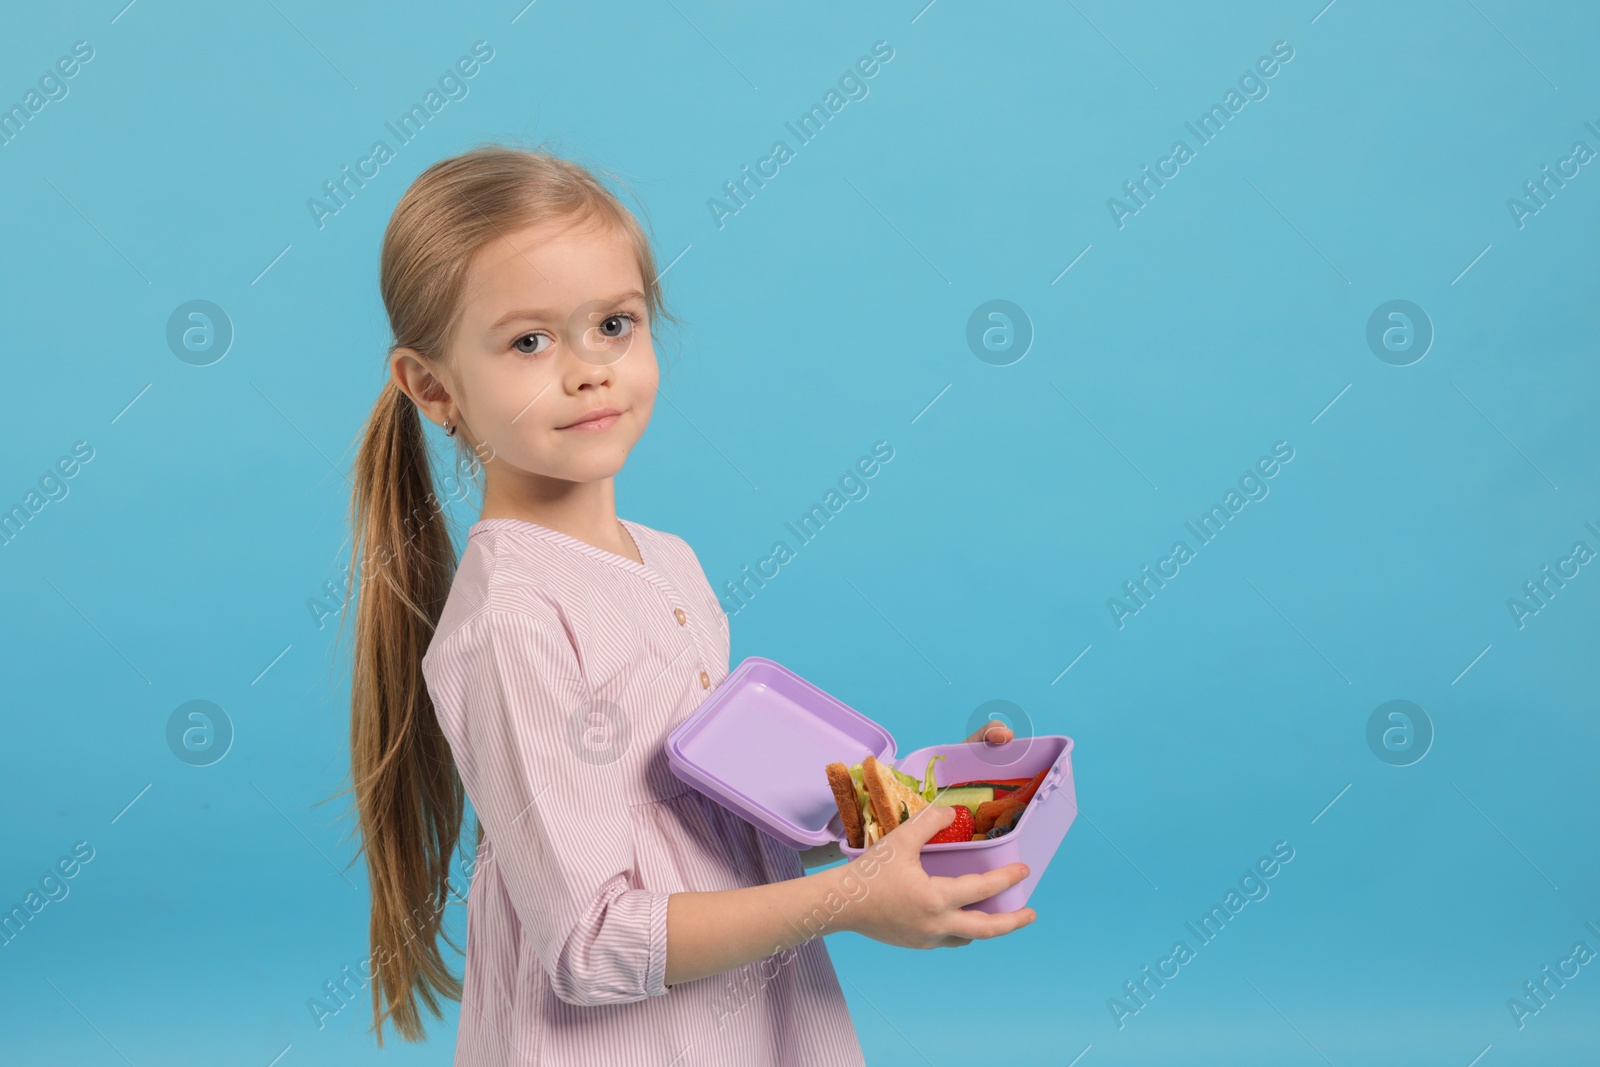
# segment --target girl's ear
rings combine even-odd
[[[391,376],[398,388],[408,395],[428,419],[441,425],[450,417],[454,407],[448,388],[436,374],[430,361],[417,350],[402,347],[395,350],[391,357]]]

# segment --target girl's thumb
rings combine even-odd
[[[921,837],[919,844],[923,844],[941,830],[950,825],[954,818],[953,808],[949,805],[930,803],[915,815],[908,825],[916,828],[913,832],[913,837]]]

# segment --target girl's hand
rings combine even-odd
[[[1001,744],[1014,739],[1014,733],[1009,726],[999,720],[991,720],[964,741],[968,742],[987,741],[994,744]]]
[[[952,877],[928,876],[918,859],[922,846],[955,818],[950,806],[930,804],[848,864],[840,867],[840,893],[847,899],[841,914],[843,927],[888,944],[918,949],[962,946],[977,938],[987,939],[1008,933],[1034,921],[1037,913],[1031,908],[999,914],[965,910],[963,906],[988,898],[1026,878],[1029,868],[1020,861],[984,872]]]

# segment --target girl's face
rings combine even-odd
[[[523,483],[537,495],[541,478],[588,483],[614,476],[648,425],[659,380],[638,264],[628,237],[600,222],[579,225],[560,220],[514,231],[482,247],[469,265],[462,315],[451,341],[452,392],[465,433],[503,492],[523,496],[507,479]],[[579,421],[603,409],[617,414],[586,424]]]

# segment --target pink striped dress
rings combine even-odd
[[[667,900],[672,892],[734,889],[803,876],[798,853],[675,778],[668,767],[663,740],[729,674],[729,624],[691,547],[682,538],[623,519],[644,564],[535,523],[492,517],[473,524],[445,606],[422,665],[427,686],[484,837],[470,870],[464,987],[455,1064],[479,1067],[660,1065],[664,1067],[864,1064],[856,1033],[822,937],[731,971],[667,988],[665,984]]]

